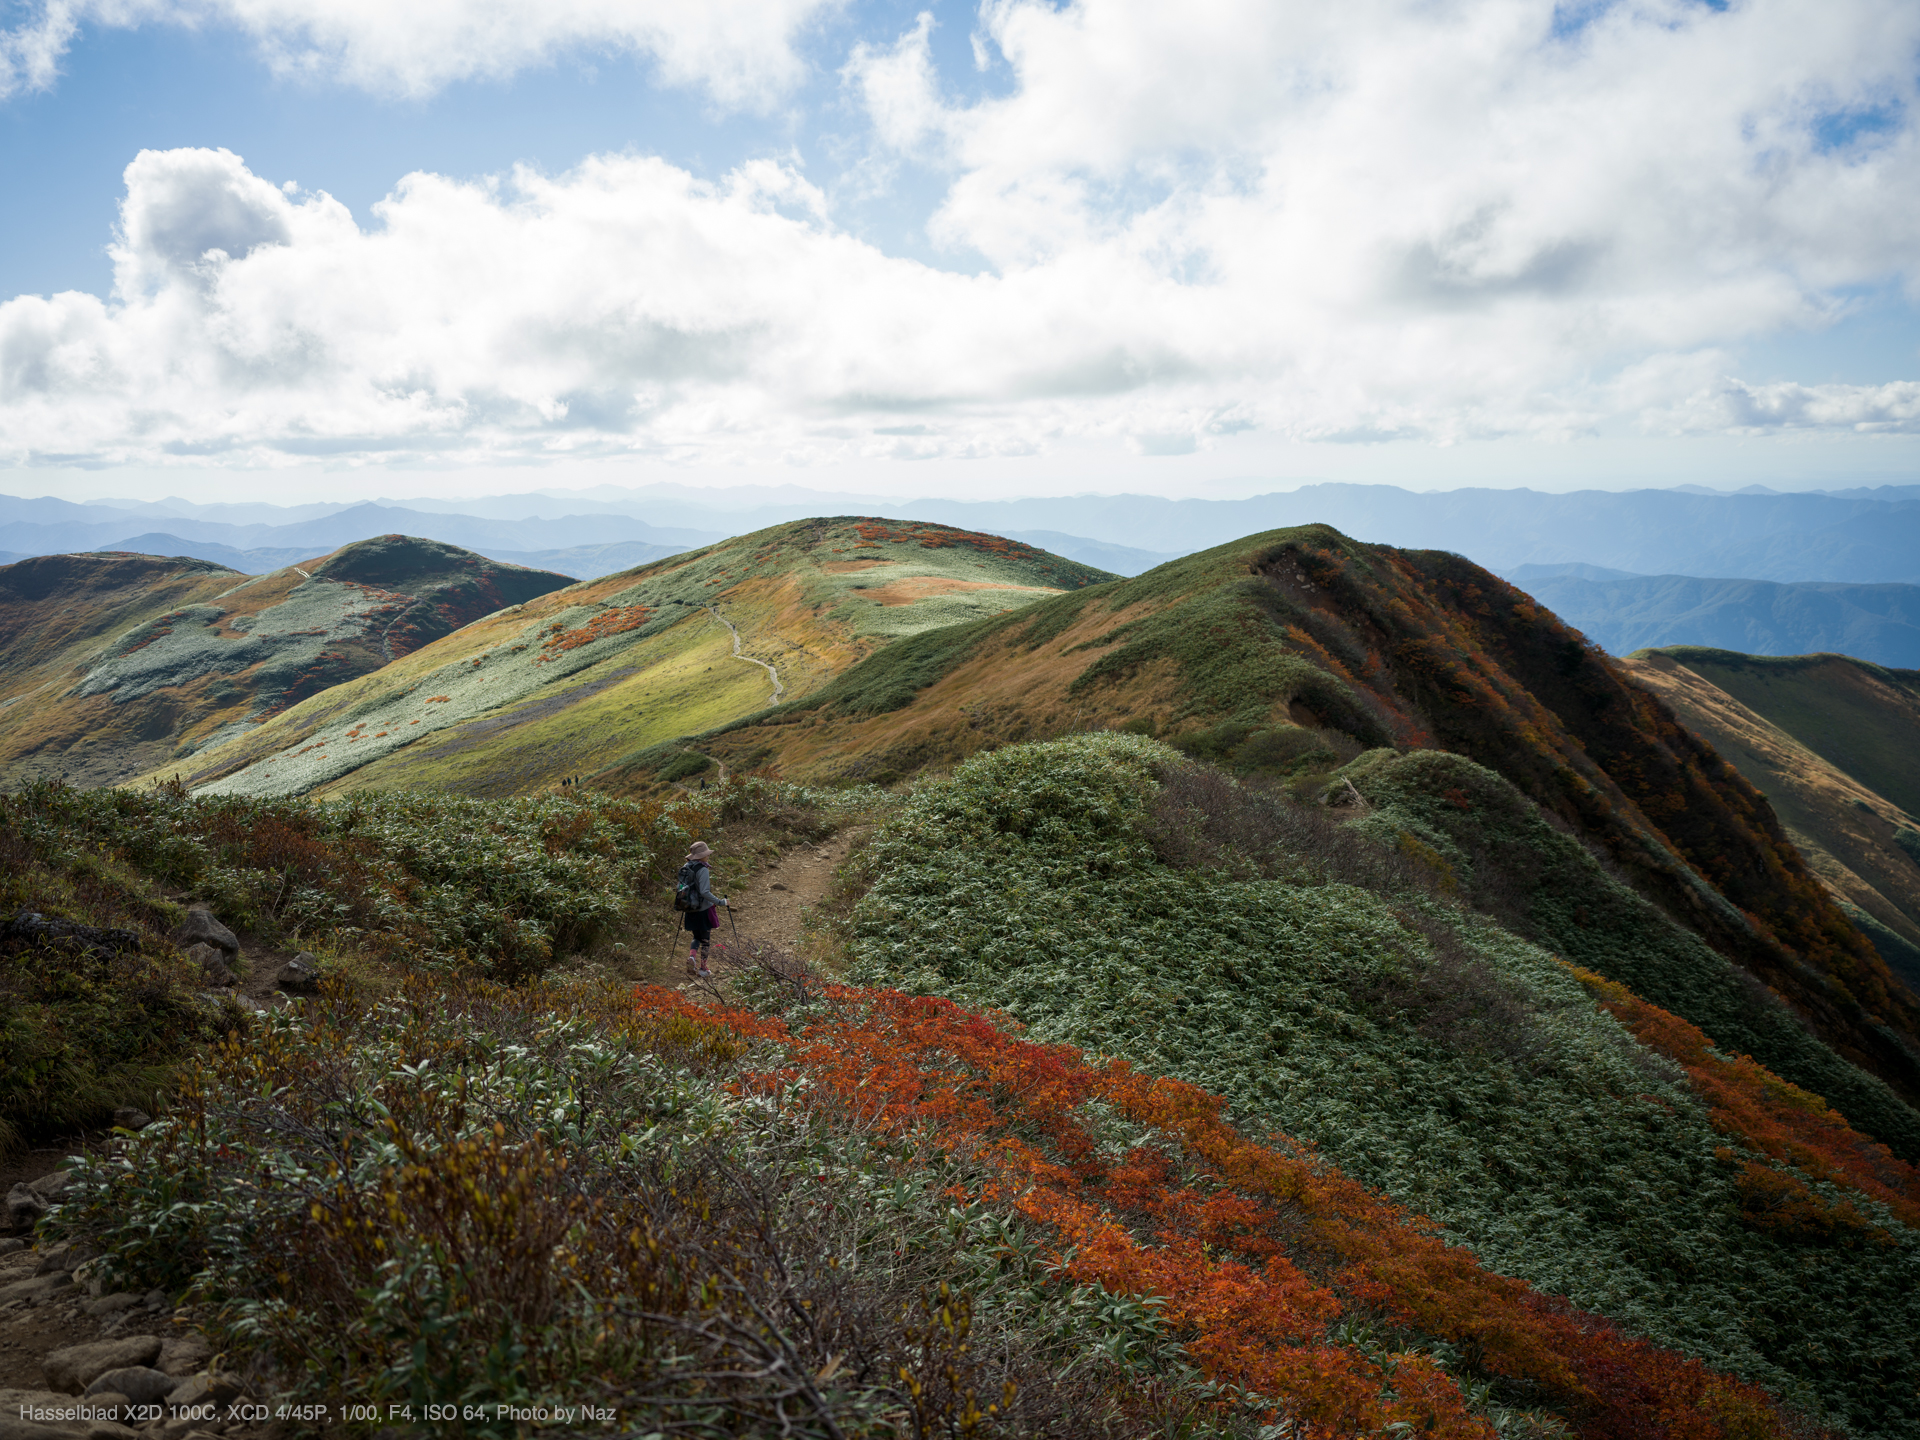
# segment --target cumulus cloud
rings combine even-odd
[[[1920,283],[1920,137],[1914,115],[1920,8],[1899,0],[1754,0],[1720,9],[1689,0],[1622,0],[1572,11],[1541,0],[1371,0],[1339,8],[1299,1],[987,0],[974,41],[993,72],[985,99],[941,80],[928,16],[852,47],[841,80],[870,120],[871,165],[931,167],[943,183],[932,234],[990,260],[984,274],[957,274],[891,255],[836,226],[831,195],[793,164],[759,160],[709,184],[660,159],[603,155],[557,178],[520,171],[488,184],[409,175],[364,228],[326,195],[287,194],[226,151],[144,152],[127,170],[113,296],[22,297],[0,307],[0,447],[15,457],[437,453],[473,457],[634,452],[684,457],[1026,454],[1064,437],[1107,436],[1147,455],[1181,455],[1247,429],[1318,440],[1805,429],[1920,432],[1913,386],[1749,385],[1728,358],[1743,340],[1829,323],[1847,286]],[[346,72],[402,77],[412,41],[383,41],[382,62],[319,29],[298,32]]]
[[[668,83],[700,86],[725,105],[760,109],[796,83],[804,69],[792,46],[801,28],[836,0],[578,0],[198,0],[36,0],[27,18],[0,36],[0,97],[52,84],[61,58],[82,26],[119,27],[160,24],[234,27],[252,35],[277,71],[333,79],[379,92],[423,97],[455,80],[505,77],[580,47],[647,55]]]

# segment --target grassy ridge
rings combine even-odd
[[[1913,1433],[1920,1238],[1866,1197],[1848,1194],[1883,1240],[1786,1235],[1747,1223],[1736,1158],[1681,1070],[1635,1043],[1545,950],[1449,906],[1420,876],[1445,880],[1436,846],[1350,854],[1324,824],[1279,811],[1262,848],[1234,849],[1236,827],[1260,836],[1221,792],[1169,798],[1175,756],[1143,739],[1109,736],[997,751],[916,795],[870,848],[867,891],[850,926],[858,976],[1000,1008],[1028,1023],[1033,1038],[1076,1043],[1178,1075],[1227,1096],[1242,1123],[1267,1124],[1316,1143],[1340,1168],[1438,1220],[1492,1266],[1774,1388],[1865,1434]],[[1810,1193],[1839,1197],[1830,1179],[1801,1175]]]
[[[1887,669],[1844,656],[1762,657],[1696,647],[1667,647],[1641,653],[1665,655],[1700,674],[1857,780],[1910,813],[1920,815],[1920,752],[1913,739],[1920,726],[1920,672]]]
[[[866,655],[924,630],[1022,607],[1044,595],[1108,578],[1101,572],[1013,542],[941,527],[842,516],[777,526],[504,608],[349,684],[336,686],[201,756],[180,772],[190,788],[243,795],[342,794],[355,789],[427,788],[481,795],[527,794],[570,775],[600,771],[625,755],[765,709],[776,671],[787,695],[805,696]]]
[[[1281,773],[1372,745],[1451,750],[1481,762],[1605,853],[1636,891],[1791,1002],[1825,1041],[1885,1080],[1910,1104],[1920,1097],[1920,1006],[1811,873],[1758,790],[1611,661],[1513,587],[1456,556],[1358,544],[1321,525],[1263,534],[1176,561],[1143,575],[1040,602],[1014,619],[923,634],[908,648],[862,662],[813,697],[741,722],[699,743],[735,768],[766,764],[806,778],[910,774],[929,765],[941,769],[995,745],[1108,726],[1142,728],[1235,765]]]

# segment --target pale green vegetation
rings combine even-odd
[[[1005,749],[967,762],[947,781],[925,784],[878,834],[862,860],[868,888],[847,925],[855,976],[1002,1010],[1027,1024],[1029,1039],[1074,1042],[1223,1093],[1241,1123],[1309,1139],[1343,1170],[1437,1220],[1489,1265],[1760,1382],[1863,1434],[1912,1434],[1920,1321],[1920,1237],[1878,1211],[1887,1242],[1802,1243],[1745,1223],[1730,1153],[1681,1073],[1600,1012],[1549,953],[1455,902],[1473,892],[1458,846],[1451,862],[1381,811],[1357,833],[1285,798],[1247,791],[1143,737],[1108,734]]]

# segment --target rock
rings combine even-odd
[[[152,1124],[152,1118],[141,1110],[131,1107],[124,1107],[114,1110],[113,1123],[116,1127],[133,1131],[140,1131]]]
[[[171,1297],[165,1289],[155,1288],[147,1293],[144,1298],[143,1303],[146,1309],[156,1313],[172,1309]]]
[[[57,1272],[69,1270],[73,1267],[66,1262],[71,1246],[66,1243],[51,1247],[44,1252],[35,1273],[37,1277]]]
[[[16,1228],[31,1226],[49,1209],[68,1182],[71,1172],[67,1170],[58,1170],[31,1182],[14,1185],[7,1196],[6,1205],[10,1222]]]
[[[113,1425],[116,1430],[124,1428],[128,1409],[135,1403],[130,1397],[110,1391],[90,1392],[85,1398],[87,1403],[96,1413],[92,1422]]]
[[[206,1374],[202,1373],[180,1379],[169,1395],[170,1407],[181,1410],[194,1409],[217,1402],[210,1379]]]
[[[49,1389],[77,1395],[96,1378],[110,1370],[151,1366],[160,1356],[161,1342],[158,1336],[142,1335],[72,1346],[50,1352],[43,1361]]]
[[[8,1255],[28,1247],[31,1241],[17,1236],[4,1239],[0,1239],[0,1256]]]
[[[311,953],[303,952],[296,955],[283,966],[275,978],[276,987],[289,993],[310,994],[317,991],[320,973],[317,960]]]
[[[168,1338],[164,1343],[158,1367],[167,1373],[179,1377],[190,1376],[203,1369],[213,1353],[205,1336],[197,1332],[190,1331],[184,1334]]]
[[[23,1300],[38,1301],[59,1291],[73,1286],[73,1277],[65,1271],[58,1271],[0,1287],[0,1305]]]
[[[188,947],[186,951],[187,958],[197,967],[205,980],[214,986],[232,986],[235,982],[235,975],[227,963],[227,957],[212,945],[201,942]]]
[[[74,1431],[19,1418],[15,1415],[0,1414],[0,1440],[73,1440]]]
[[[212,1393],[217,1401],[224,1405],[230,1404],[239,1399],[245,1394],[244,1386],[232,1375],[218,1371],[208,1371],[208,1380]]]
[[[101,1392],[111,1392],[124,1395],[138,1405],[152,1404],[167,1397],[179,1384],[178,1379],[159,1370],[144,1366],[131,1366],[103,1372],[88,1385],[84,1394],[91,1395]]]
[[[172,937],[175,943],[185,950],[196,944],[207,944],[222,952],[231,959],[237,959],[241,949],[237,936],[217,920],[205,906],[197,905],[189,908],[185,921]]]
[[[104,1317],[134,1308],[141,1303],[141,1297],[129,1292],[122,1292],[103,1296],[84,1305],[85,1312],[96,1317]]]

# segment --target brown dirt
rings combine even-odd
[[[800,950],[804,936],[803,921],[807,910],[823,901],[832,887],[834,872],[850,853],[853,841],[846,835],[835,835],[815,844],[801,842],[774,861],[757,870],[729,896],[741,942],[759,941],[788,950]]]

